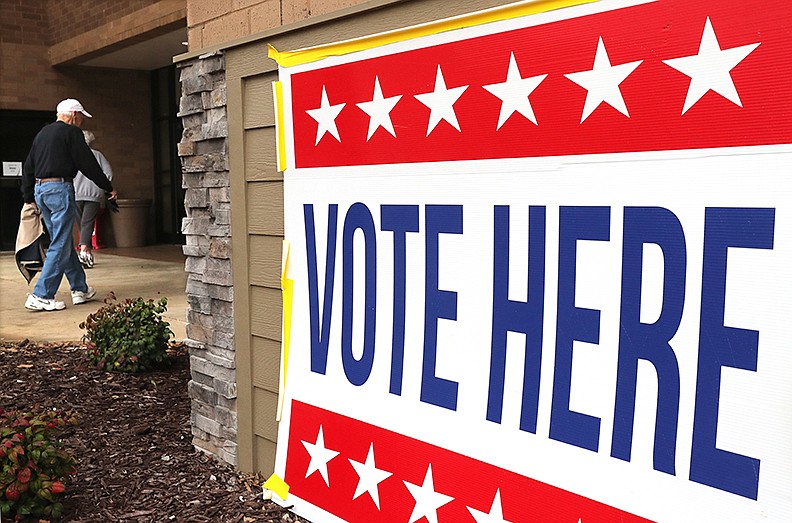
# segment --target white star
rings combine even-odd
[[[389,132],[392,136],[396,136],[390,116],[390,112],[399,101],[403,95],[384,98],[379,81],[378,76],[376,76],[373,97],[372,101],[355,104],[362,110],[369,115],[370,119],[368,129],[367,142],[378,128],[382,127]]]
[[[329,480],[327,464],[331,460],[337,456],[339,452],[332,450],[326,448],[324,442],[323,427],[320,425],[316,443],[311,443],[301,440],[302,443],[308,452],[311,458],[304,478],[307,478],[314,472],[318,471],[329,488]]]
[[[321,104],[319,108],[305,111],[318,123],[315,145],[318,144],[322,137],[328,132],[334,136],[339,142],[341,141],[335,120],[346,104],[344,103],[330,106],[325,87],[323,84],[322,93]]]
[[[421,486],[416,485],[403,480],[405,485],[416,502],[410,517],[409,523],[413,523],[424,517],[431,523],[438,523],[437,509],[453,500],[454,498],[435,491],[433,481],[431,463]]]
[[[365,464],[349,459],[350,464],[352,465],[359,477],[357,487],[352,499],[356,499],[365,492],[369,493],[377,508],[380,509],[378,484],[392,475],[392,473],[387,471],[376,468],[374,454],[373,442],[371,444],[366,459]]]
[[[761,44],[756,43],[728,49],[721,49],[709,17],[707,17],[698,53],[699,54],[667,60],[664,63],[691,78],[690,83],[682,112],[683,115],[710,90],[714,91],[742,108],[742,104],[730,73],[730,71]]]
[[[476,509],[469,507],[467,507],[469,511],[476,521],[478,523],[511,523],[503,518],[502,507],[499,488],[496,493],[492,504],[489,513],[485,513]]]
[[[536,125],[538,123],[528,97],[548,75],[541,75],[522,79],[513,51],[510,57],[506,81],[502,83],[493,84],[482,86],[488,91],[500,99],[502,101],[497,130],[516,112],[520,113]]]
[[[426,136],[430,134],[439,122],[442,120],[446,121],[459,131],[461,131],[453,106],[467,88],[467,85],[449,89],[446,86],[444,78],[440,66],[438,65],[436,76],[434,91],[415,95],[418,100],[431,109]]]
[[[567,74],[565,76],[570,80],[584,88],[588,91],[581,119],[581,124],[602,102],[606,103],[625,115],[629,117],[628,111],[621,93],[619,86],[642,62],[642,60],[613,66],[610,62],[602,37],[600,36],[592,70]]]

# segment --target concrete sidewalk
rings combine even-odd
[[[79,341],[84,333],[78,326],[90,314],[102,307],[104,298],[112,290],[119,300],[138,297],[157,300],[164,296],[168,298],[167,311],[163,316],[169,323],[177,341],[186,337],[186,276],[181,246],[162,245],[140,248],[110,248],[94,251],[95,267],[86,270],[88,284],[97,290],[96,300],[77,306],[72,305],[69,286],[65,276],[56,298],[67,304],[66,310],[47,312],[36,312],[25,309],[24,304],[27,294],[33,290],[37,277],[28,286],[18,270],[11,252],[0,253],[0,340],[15,341],[26,339],[33,341]]]

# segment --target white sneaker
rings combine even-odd
[[[75,306],[76,305],[85,303],[93,299],[96,293],[95,289],[89,286],[86,291],[71,291],[72,301]]]
[[[61,301],[57,301],[54,299],[46,299],[40,298],[32,294],[29,294],[25,303],[25,308],[35,311],[49,311],[62,310],[66,308],[65,303]]]

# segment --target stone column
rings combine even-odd
[[[179,65],[182,90],[179,115],[182,119],[184,131],[178,149],[182,165],[186,213],[182,226],[186,241],[183,251],[186,256],[188,314],[186,343],[190,350],[191,378],[187,389],[192,403],[191,416],[193,443],[197,448],[236,467],[237,461],[237,393],[234,342],[232,267],[231,260],[230,184],[225,69],[223,54],[217,51]]]

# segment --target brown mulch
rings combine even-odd
[[[190,401],[187,395],[187,384],[190,378],[189,356],[185,348],[177,345],[171,350],[173,365],[168,370],[134,375],[107,372],[93,368],[83,356],[83,350],[74,343],[31,343],[26,340],[18,343],[0,342],[0,406],[7,410],[71,409],[78,413],[79,426],[67,428],[63,434],[64,447],[75,456],[78,472],[69,479],[63,501],[65,508],[61,522],[129,522],[296,523],[305,521],[262,497],[262,477],[242,474],[196,450],[191,442]]]

